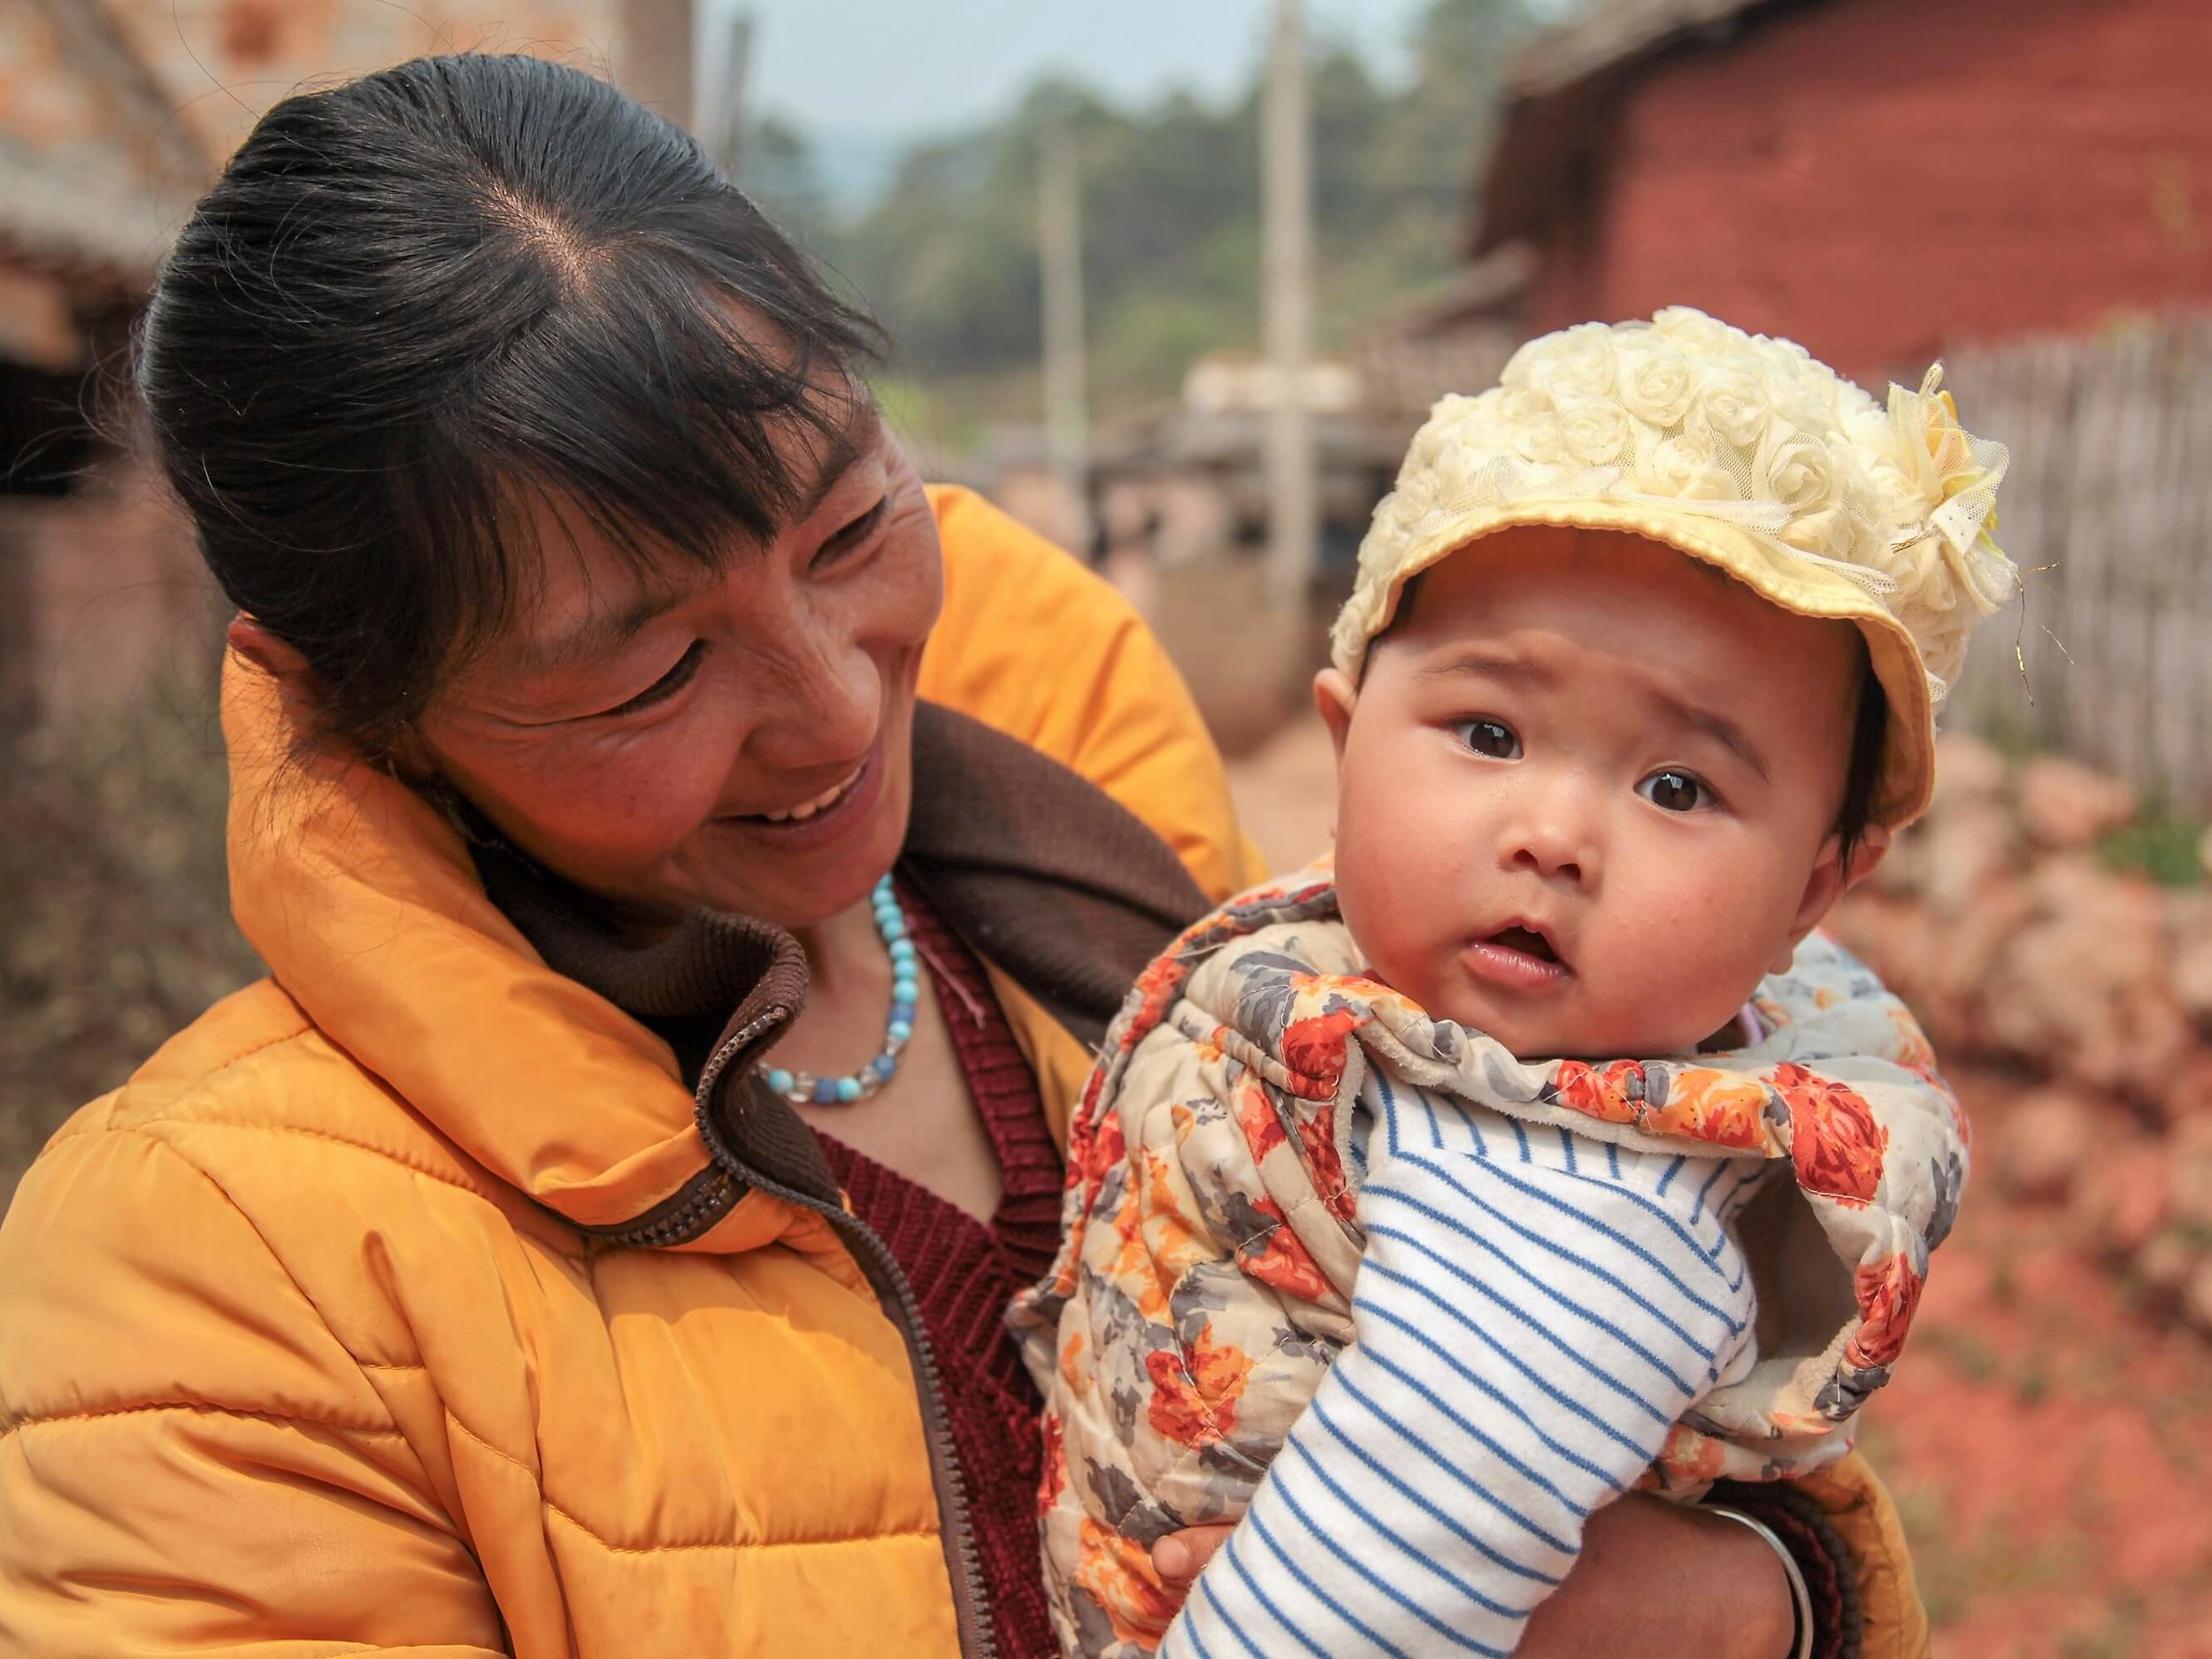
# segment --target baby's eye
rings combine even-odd
[[[1653,774],[1638,784],[1638,793],[1664,811],[1686,813],[1712,803],[1714,796],[1709,787],[1692,774],[1678,770],[1666,770]]]
[[[1462,741],[1473,751],[1485,757],[1507,760],[1520,758],[1521,750],[1516,733],[1502,723],[1489,718],[1461,721],[1455,728]]]

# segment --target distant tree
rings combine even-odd
[[[843,227],[802,216],[788,191],[757,188],[871,302],[895,334],[902,372],[931,386],[1003,384],[1009,412],[1029,411],[1041,326],[1036,239],[1037,158],[1045,126],[1064,120],[1074,127],[1084,194],[1085,265],[1094,394],[1107,413],[1173,394],[1191,357],[1207,349],[1255,347],[1258,339],[1258,89],[1256,79],[1235,101],[1216,108],[1178,91],[1141,110],[1121,110],[1062,80],[1041,83],[1004,121],[910,151],[878,204]],[[1328,38],[1317,43],[1311,72],[1321,328],[1324,346],[1452,270],[1466,219],[1476,148],[1486,132],[1506,55],[1535,23],[1530,0],[1434,0],[1414,30],[1415,77],[1402,90],[1382,87],[1350,45]]]

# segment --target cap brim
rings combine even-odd
[[[1866,589],[1831,568],[1775,546],[1751,532],[1721,519],[1645,503],[1633,504],[1581,499],[1526,502],[1464,517],[1418,542],[1402,559],[1380,611],[1355,650],[1339,653],[1338,666],[1356,680],[1368,645],[1389,626],[1409,580],[1479,539],[1515,527],[1548,526],[1622,532],[1667,545],[1723,571],[1779,607],[1806,617],[1849,621],[1860,629],[1889,705],[1889,729],[1871,818],[1881,827],[1898,829],[1920,816],[1931,802],[1933,782],[1933,703],[1919,651],[1902,625]]]

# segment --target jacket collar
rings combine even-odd
[[[709,1162],[695,1102],[670,1047],[640,1019],[723,1019],[726,1055],[707,1129],[730,1136],[745,1160],[804,1192],[833,1191],[818,1147],[787,1106],[753,1081],[750,1065],[804,999],[804,959],[788,934],[746,918],[698,915],[655,945],[627,949],[595,922],[576,890],[494,847],[472,849],[457,824],[413,789],[355,757],[308,746],[304,726],[268,675],[234,655],[225,664],[223,718],[232,771],[229,851],[234,909],[243,933],[315,1025],[488,1171],[584,1229],[615,1233],[694,1201]],[[909,874],[969,945],[1008,972],[1071,1031],[1094,1042],[1141,967],[1205,902],[1175,856],[1135,818],[1072,772],[964,716],[925,703],[916,718],[917,801],[906,852]],[[749,1193],[690,1248],[733,1251],[778,1240],[808,1248],[826,1240],[818,1218]],[[772,1007],[760,1038],[735,1041]]]
[[[488,1172],[582,1228],[618,1228],[680,1199],[705,1163],[692,1098],[667,1045],[604,996],[549,966],[538,950],[487,895],[459,831],[417,792],[352,756],[311,744],[301,711],[288,707],[272,677],[234,654],[225,663],[223,714],[232,777],[228,845],[233,906],[240,927],[278,982],[322,1033]],[[818,1220],[755,1194],[731,1210],[697,1247],[733,1251],[780,1240],[803,1246],[823,1233]]]

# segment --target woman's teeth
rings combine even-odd
[[[768,812],[756,815],[762,822],[779,824],[805,821],[833,806],[849,790],[861,773],[857,768],[853,774],[820,795],[786,810]]]

